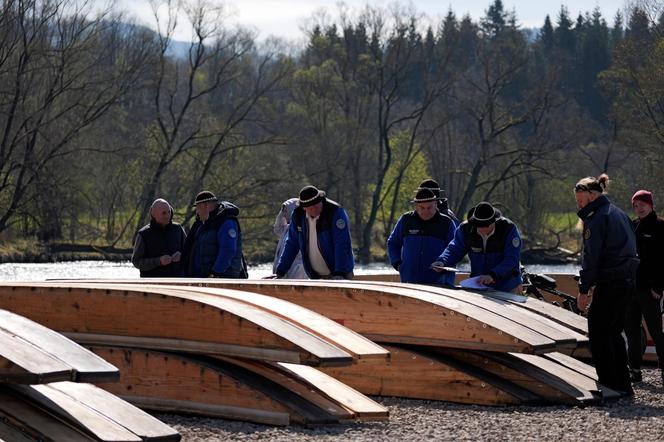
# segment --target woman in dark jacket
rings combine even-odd
[[[645,190],[638,190],[632,198],[632,205],[637,218],[633,221],[636,237],[637,250],[640,261],[636,277],[637,295],[631,302],[627,311],[625,330],[628,340],[628,354],[632,381],[639,382],[642,378],[640,370],[642,357],[641,348],[641,325],[643,316],[649,332],[655,343],[660,369],[664,368],[664,335],[662,331],[662,292],[664,288],[664,235],[664,220],[655,213],[652,193]],[[661,373],[664,380],[664,372]]]

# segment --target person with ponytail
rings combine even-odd
[[[609,178],[605,173],[597,177],[587,177],[580,180],[574,188],[579,217],[583,224],[583,247],[577,304],[580,311],[587,311],[590,348],[600,384],[631,397],[634,393],[631,384],[624,341],[621,335],[625,324],[625,312],[635,292],[636,271],[639,263],[637,256],[636,241],[629,217],[609,200],[604,193],[607,187]]]

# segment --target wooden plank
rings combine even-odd
[[[619,393],[600,385],[597,381],[565,366],[551,359],[535,355],[513,354],[511,355],[529,363],[551,374],[580,389],[589,391],[595,395],[604,398],[619,398]]]
[[[73,369],[61,361],[55,358],[38,347],[26,341],[20,337],[0,329],[0,382],[7,383],[27,383],[36,384],[55,381],[68,380],[74,378]]]
[[[237,407],[225,405],[219,405],[207,404],[198,402],[130,395],[132,396],[121,396],[121,398],[132,403],[138,407],[150,410],[165,412],[173,412],[233,420],[250,422],[267,425],[282,426],[288,426],[291,422],[289,413],[276,412],[258,409],[253,409],[245,407]]]
[[[214,359],[220,359],[239,366],[268,379],[284,387],[324,410],[333,415],[341,421],[347,421],[359,419],[356,413],[329,399],[314,385],[300,378],[295,377],[282,367],[280,363],[261,361],[239,358],[229,358],[217,356]]]
[[[587,319],[566,309],[559,307],[548,302],[529,297],[503,292],[488,291],[486,295],[494,298],[508,301],[517,306],[533,311],[554,321],[564,325],[586,336],[588,332]]]
[[[10,427],[18,430],[32,438],[31,440],[39,440],[77,442],[88,442],[97,440],[91,435],[86,434],[57,418],[53,415],[31,402],[26,402],[25,398],[21,398],[17,393],[10,390],[4,386],[0,388],[0,421],[7,423]]]
[[[305,380],[316,387],[319,391],[324,392],[326,396],[334,400],[348,409],[353,411],[356,416],[365,420],[386,420],[389,414],[387,408],[370,399],[347,385],[322,372],[314,368],[296,364],[277,363],[282,367],[294,375]]]
[[[544,355],[546,357],[566,367],[576,371],[588,377],[597,381],[598,379],[595,367],[591,365],[585,363],[575,358],[565,354],[557,352],[552,352]]]
[[[531,392],[547,403],[577,405],[598,400],[588,391],[583,391],[560,380],[533,366],[517,360],[505,353],[499,353],[450,349],[436,349],[436,352],[449,356],[500,377],[521,387]]]
[[[386,283],[366,282],[372,286],[379,285],[398,287],[403,286],[422,291],[452,298],[460,301],[469,303],[486,310],[512,320],[555,341],[559,348],[569,347],[574,348],[581,345],[588,345],[589,341],[587,336],[532,311],[521,308],[509,302],[478,293],[425,285],[393,283]]]
[[[75,401],[95,411],[125,428],[145,441],[164,442],[179,441],[181,437],[177,431],[150,415],[112,394],[102,389],[87,383],[60,382],[51,384],[47,386],[66,395]]]
[[[303,328],[325,340],[343,349],[358,359],[385,359],[389,357],[389,352],[380,346],[347,328],[324,316],[290,302],[256,293],[226,289],[193,287],[189,286],[171,286],[145,285],[146,288],[160,289],[167,288],[191,291],[213,295],[231,299],[258,307],[270,313],[290,321],[295,322]]]
[[[46,353],[66,366],[70,367],[73,375],[66,379],[49,378],[49,382],[60,380],[70,380],[78,382],[113,381],[119,378],[118,369],[64,336],[22,316],[0,309],[0,335],[7,336],[3,333],[19,336],[21,340],[29,343]],[[0,337],[3,345],[7,345],[7,341]],[[31,361],[37,362],[36,355]],[[34,384],[42,382],[23,382]]]
[[[516,405],[540,400],[538,396],[531,394],[526,390],[482,370],[474,369],[470,366],[461,367],[457,364],[451,364],[449,360],[444,361],[441,357],[429,354],[424,349],[410,346],[385,344],[391,354],[390,360],[383,365],[366,367],[361,362],[349,367],[327,368],[321,370],[364,394],[380,396],[393,396],[417,399],[436,400],[468,404],[491,405]]]
[[[59,418],[66,421],[87,433],[102,441],[141,441],[142,438],[93,409],[48,385],[37,385],[33,386],[13,385],[13,389],[23,396],[27,397]]]
[[[27,317],[59,332],[84,333],[216,343],[273,350],[283,350],[296,352],[300,355],[297,362],[313,365],[352,364],[351,355],[299,326],[256,307],[233,300],[184,290],[178,291],[164,289],[163,293],[135,286],[124,289],[105,288],[92,284],[56,283],[1,283],[0,288],[0,308],[4,308]]]
[[[337,423],[338,418],[278,384],[256,373],[224,360],[171,353],[132,349],[123,349],[95,346],[91,350],[120,368],[121,378],[118,383],[99,384],[101,387],[133,403],[143,406],[154,404],[159,406],[155,410],[174,412],[199,412],[218,417],[245,420],[261,423],[274,423],[275,417],[288,415],[288,423],[309,423],[314,424]],[[263,416],[266,420],[255,421]],[[262,415],[257,410],[261,410],[266,413]]]
[[[317,312],[373,340],[389,343],[410,343],[422,345],[449,346],[460,348],[490,349],[494,351],[515,351],[527,353],[538,353],[556,350],[556,342],[515,322],[472,305],[449,298],[408,288],[376,287],[352,281],[334,282],[326,281],[266,280],[260,281],[209,279],[169,279],[165,281],[151,280],[133,280],[134,284],[148,283],[189,285],[227,288],[261,293],[291,302]],[[95,281],[99,284],[108,284],[108,281]],[[122,283],[133,282],[124,279]]]

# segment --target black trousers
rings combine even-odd
[[[642,318],[645,319],[646,326],[655,344],[660,367],[663,368],[664,360],[664,334],[662,331],[662,324],[660,300],[653,299],[649,290],[637,290],[636,296],[632,298],[627,309],[625,324],[625,333],[627,337],[628,345],[628,356],[629,364],[632,369],[640,369],[642,360],[641,345],[641,330]]]
[[[596,369],[599,383],[611,389],[623,391],[631,391],[631,384],[627,362],[627,353],[622,335],[625,321],[625,311],[634,294],[634,288],[632,284],[624,281],[613,281],[609,283],[599,283],[595,288],[591,305],[588,312],[588,323],[590,346],[592,356]]]

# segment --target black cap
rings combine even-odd
[[[501,217],[500,211],[494,208],[490,203],[486,202],[480,202],[473,208],[469,211],[468,216],[468,222],[472,225],[476,227],[487,227],[494,223],[497,219]]]
[[[309,185],[302,188],[299,194],[299,198],[298,202],[299,206],[304,207],[309,207],[317,204],[322,201],[326,197],[326,193],[318,189],[314,186]]]
[[[410,202],[415,203],[421,203],[434,201],[438,201],[439,197],[435,194],[433,190],[428,188],[420,188],[416,193],[415,198]]]
[[[197,204],[207,202],[214,202],[218,201],[218,198],[210,191],[202,191],[197,194],[197,195],[195,199],[194,206],[194,208]]]
[[[437,181],[436,181],[432,179],[425,179],[419,184],[418,189],[418,190],[425,189],[431,189],[437,197],[438,196],[439,196],[442,189],[440,187]]]

